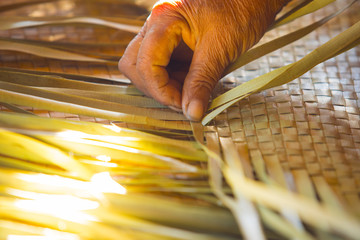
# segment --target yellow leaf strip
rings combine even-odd
[[[60,74],[66,77],[57,76],[58,73],[49,74],[45,73],[41,73],[24,71],[10,71],[6,69],[4,70],[0,69],[0,81],[12,83],[16,84],[36,87],[55,88],[65,88],[77,90],[82,90],[98,92],[116,93],[120,94],[137,95],[144,95],[138,90],[132,86],[127,85],[103,84],[96,83],[97,81],[102,82],[107,80],[92,78],[94,77],[80,76],[68,75]],[[113,83],[110,80],[109,83]]]
[[[169,109],[153,109],[136,107],[114,102],[109,102],[92,98],[91,96],[87,97],[80,96],[57,92],[31,87],[15,84],[0,81],[0,88],[4,90],[24,94],[31,96],[39,97],[61,102],[79,105],[93,108],[97,108],[103,110],[135,115],[146,116],[156,119],[169,120],[186,120],[183,114],[178,113]]]
[[[0,50],[4,50],[21,52],[30,54],[42,57],[49,58],[64,60],[75,61],[97,62],[117,64],[117,61],[112,61],[100,59],[70,52],[68,51],[59,50],[41,46],[37,46],[33,44],[23,43],[13,41],[9,40],[0,40]]]
[[[25,44],[29,44],[35,46],[44,47],[57,50],[69,52],[78,54],[90,57],[114,62],[119,60],[123,53],[119,51],[119,54],[115,55],[103,54],[95,49],[103,46],[117,48],[122,47],[124,51],[127,44],[119,44],[111,43],[107,45],[101,44],[78,43],[58,42],[53,42],[38,40],[24,39],[4,38],[0,37],[0,40],[16,43]]]
[[[99,18],[89,17],[74,17],[70,18],[54,20],[49,19],[39,20],[36,18],[30,19],[32,18],[27,18],[22,21],[18,19],[12,20],[8,18],[1,18],[0,30],[6,30],[20,28],[29,27],[33,27],[45,25],[74,24],[76,23],[97,25],[116,29],[133,33],[138,33],[142,27],[134,25],[135,20],[123,19],[117,18],[117,22],[103,19]],[[136,23],[141,24],[144,22],[138,21]],[[131,22],[131,24],[128,23]]]
[[[72,176],[88,180],[92,177],[93,173],[78,162],[71,156],[60,150],[42,142],[30,137],[12,132],[0,128],[0,138],[3,144],[1,144],[0,151],[5,153],[9,156],[17,158],[21,158],[42,159],[43,162],[49,162],[69,171],[69,172],[75,174]]]
[[[281,18],[275,22],[272,28],[278,27],[279,26],[290,22],[300,17],[316,11],[336,1],[337,0],[313,0],[307,4],[303,7],[296,11],[290,15],[285,17],[286,18]]]
[[[78,74],[74,74],[59,72],[51,72],[25,69],[6,67],[0,67],[0,71],[2,75],[4,71],[5,72],[9,72],[12,74],[22,73],[33,74],[32,76],[44,75],[48,77],[52,77],[50,76],[57,77],[61,77],[66,79],[77,80],[93,83],[112,84],[116,83],[116,85],[126,86],[130,88],[133,86],[129,86],[130,81],[128,79],[116,78],[110,78],[98,77],[86,75]]]
[[[117,112],[94,108],[71,103],[61,102],[45,98],[18,93],[4,90],[0,89],[0,102],[20,105],[25,106],[29,106],[40,109],[69,113],[80,115],[89,116],[112,120],[116,121],[120,121],[130,123],[135,123],[144,125],[155,126],[160,128],[164,128],[182,130],[190,130],[190,124],[186,121],[165,121],[144,116],[136,116],[132,114],[128,114]]]
[[[167,106],[161,104],[152,98],[148,97],[129,95],[118,93],[111,92],[109,93],[105,92],[91,91],[74,89],[60,88],[46,88],[42,87],[41,89],[52,92],[57,92],[66,94],[70,95],[79,96],[110,102],[122,104],[129,105],[137,107],[146,108],[155,108],[168,109]]]

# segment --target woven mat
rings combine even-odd
[[[251,156],[248,168],[264,168],[277,183],[291,190],[315,197],[322,201],[332,201],[323,197],[329,192],[333,192],[341,204],[360,214],[360,47],[356,47],[341,55],[317,66],[309,72],[288,84],[252,95],[234,105],[216,118],[206,129],[206,136],[217,135],[217,139],[230,138],[239,146],[247,145]],[[352,8],[316,31],[290,45],[257,60],[228,75],[218,85],[214,95],[217,95],[255,77],[299,59],[309,52],[350,26],[360,18],[358,2]],[[80,26],[46,26],[6,31],[0,31],[0,37],[9,37],[23,39],[38,39],[50,41],[115,43],[125,39],[130,39],[133,35],[106,28],[78,25]],[[55,72],[61,72],[111,78],[125,78],[118,71],[116,66],[102,63],[83,63],[40,58],[35,56],[7,51],[0,51],[0,66]],[[65,16],[97,16],[140,15],[142,10],[130,13],[124,5],[105,4],[95,5],[90,2],[85,4],[74,1],[66,0],[26,7],[13,11],[9,11],[1,14],[24,16],[50,16],[54,15]],[[262,40],[263,42],[309,24],[343,6],[332,5],[313,14],[304,17],[300,20],[267,33]],[[52,112],[24,107],[23,108],[41,116],[76,120],[109,123],[109,120],[63,113]],[[120,55],[124,49],[102,47],[97,51],[114,55]],[[311,184],[313,188],[310,192],[302,192],[303,184]],[[3,1],[0,4],[14,3],[23,1]],[[8,111],[6,107],[1,107],[1,111]]]
[[[309,72],[288,84],[255,94],[241,101],[230,108],[215,120],[211,129],[221,136],[230,138],[237,144],[246,143],[250,151],[253,167],[261,161],[265,165],[269,175],[281,185],[298,192],[306,180],[312,183],[314,192],[321,201],[327,201],[321,198],[325,191],[333,191],[337,196],[339,201],[360,214],[360,103],[360,46],[356,48],[318,65]],[[329,23],[315,32],[296,42],[264,57],[234,72],[224,79],[217,92],[224,92],[244,82],[274,69],[298,60],[311,51],[350,26],[360,18],[358,2],[352,9]],[[270,32],[263,38],[263,42],[285,33],[307,25],[334,11],[342,6],[332,6],[310,15],[289,25]]]

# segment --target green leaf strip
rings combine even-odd
[[[308,71],[318,64],[327,60],[357,45],[360,38],[360,21],[351,27],[338,35],[313,51],[298,61],[253,79],[235,88],[234,88],[214,99],[209,108],[210,109],[220,108],[213,112],[207,114],[201,122],[205,125],[218,114],[230,106],[230,103],[234,103],[239,100],[252,93],[258,92],[263,90],[284,84],[300,76]]]

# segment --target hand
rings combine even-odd
[[[221,78],[226,67],[235,60],[241,54],[257,43],[274,20],[276,14],[288,0],[169,0],[167,1],[159,1],[154,7],[151,14],[144,25],[140,33],[131,41],[119,63],[119,70],[132,81],[140,91],[175,110],[182,111],[188,119],[197,121],[201,119],[207,108],[211,93],[219,79]]]

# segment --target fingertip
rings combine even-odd
[[[192,121],[200,121],[204,115],[205,109],[204,103],[201,100],[197,99],[192,99],[186,107],[185,106],[184,112],[187,118]]]
[[[147,90],[151,94],[149,95],[162,104],[167,106],[172,109],[176,111],[182,111],[182,98],[180,90],[180,86],[176,86],[179,85],[171,79],[170,79],[167,85],[159,88],[158,88],[156,84],[148,84]]]
[[[184,85],[182,94],[182,103],[183,111],[185,115],[189,120],[196,121],[200,121],[207,109],[211,93],[213,87],[206,82],[202,81],[196,81],[197,78],[193,79],[193,81],[189,81],[190,79],[188,78]]]

